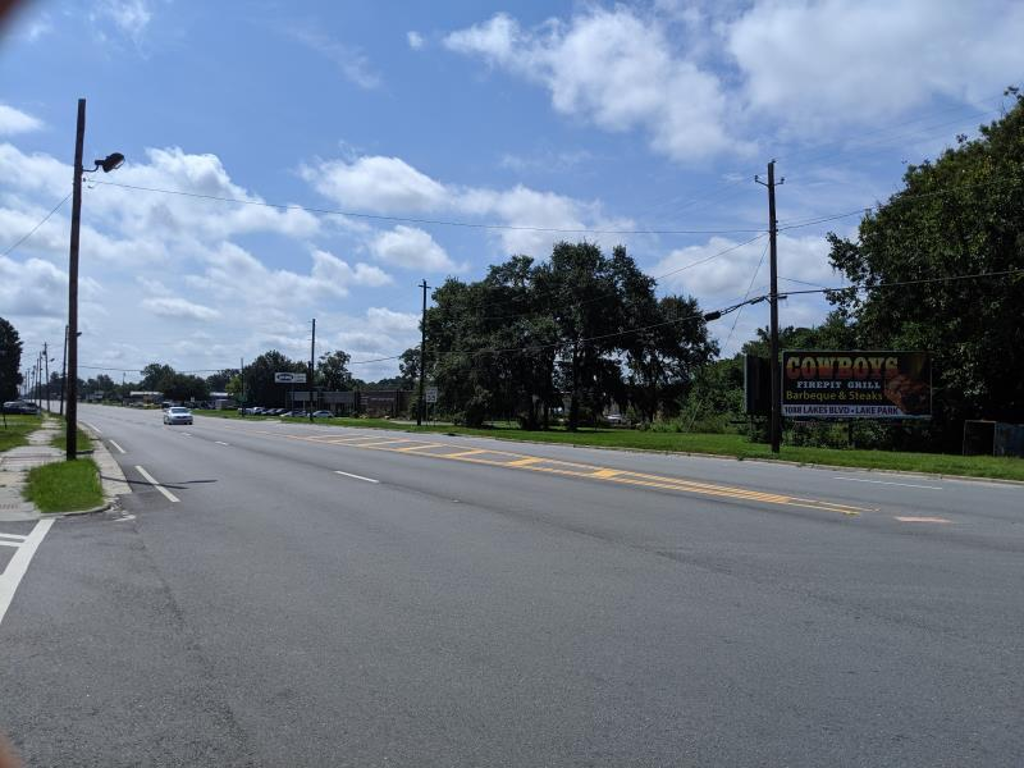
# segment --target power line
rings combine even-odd
[[[35,226],[12,245],[4,251],[3,256],[7,256],[19,246],[26,241],[48,221],[57,210],[63,206],[72,195],[71,191],[66,196],[51,209]]]
[[[384,215],[289,204],[284,204],[192,192],[98,180],[92,180],[93,184],[127,189],[244,205],[250,205],[285,210],[299,210],[311,213],[381,221],[492,230],[539,232],[558,234],[662,235],[728,234],[760,232],[763,230],[750,228],[716,229],[614,229],[592,228],[563,228],[433,219]]]

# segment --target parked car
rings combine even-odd
[[[312,416],[315,418],[332,418],[333,414],[329,411],[323,410],[320,410],[313,412]]]
[[[3,403],[3,412],[9,414],[37,415],[40,409],[36,404],[29,401],[19,400],[9,401]]]
[[[193,425],[193,417],[191,411],[187,408],[178,406],[174,406],[165,410],[163,418],[163,423],[167,425],[184,424],[189,425]]]

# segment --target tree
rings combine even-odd
[[[277,384],[274,380],[274,374],[280,372],[307,373],[307,366],[301,362],[294,361],[276,350],[271,350],[259,356],[243,370],[243,376],[247,402],[266,407],[278,407],[288,405],[289,385]]]
[[[351,359],[349,354],[340,350],[321,355],[316,370],[318,385],[328,391],[350,391],[353,387],[353,378],[347,367]]]
[[[238,374],[238,369],[224,369],[206,377],[206,385],[211,392],[221,392],[225,391],[228,384],[231,379]]]
[[[0,317],[0,401],[4,401],[17,399],[19,386],[23,380],[20,371],[21,364],[22,344],[18,332],[11,323]]]
[[[1024,269],[1024,102],[1016,92],[1017,102],[1001,119],[981,128],[982,136],[973,142],[959,136],[957,146],[944,152],[936,161],[907,168],[903,189],[861,220],[857,242],[829,235],[832,264],[852,281],[867,286]],[[964,419],[979,417],[1014,422],[1024,422],[1024,379],[1016,373],[1024,369],[1024,275],[1017,273],[992,278],[941,280],[859,292],[845,291],[832,298],[853,321],[857,344],[863,348],[922,349],[932,353],[935,416],[931,425],[935,443],[949,450],[957,449]]]

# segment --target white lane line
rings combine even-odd
[[[379,484],[379,480],[374,479],[338,470],[334,473],[344,476],[375,484]]]
[[[889,485],[913,488],[935,490],[942,490],[941,486],[934,486],[914,484],[896,482],[847,477],[846,476],[834,475],[835,479],[847,481]]]
[[[945,518],[934,516],[897,516],[894,518],[898,521],[908,523],[934,523],[945,524],[952,523],[952,521]]]
[[[183,432],[180,434],[185,438],[190,438],[192,437],[191,433]]]
[[[98,434],[102,434],[102,430],[97,427],[93,424],[85,421],[81,421],[82,424],[94,431]]]
[[[230,446],[230,443],[224,442],[225,441],[221,441],[217,440],[219,441],[215,441],[215,443],[224,446]]]
[[[24,541],[27,537],[22,535],[2,533],[0,533],[0,539],[12,539],[19,542]]]
[[[54,522],[54,518],[47,518],[39,521],[26,538],[24,542],[14,553],[0,578],[0,621],[1,623],[13,599],[15,592],[31,561],[39,545]]]
[[[157,482],[156,479],[141,466],[136,465],[135,468],[148,482],[165,496],[171,502],[176,503],[180,501],[177,497]]]
[[[21,546],[21,542],[11,541],[0,539],[0,546],[7,546],[16,548]]]
[[[108,442],[118,451],[122,454],[125,454],[126,452],[118,443],[111,439],[108,439]]]

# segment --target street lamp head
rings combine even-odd
[[[106,174],[118,168],[124,163],[125,159],[123,154],[116,152],[109,155],[105,159],[95,161],[96,166],[100,167]]]

